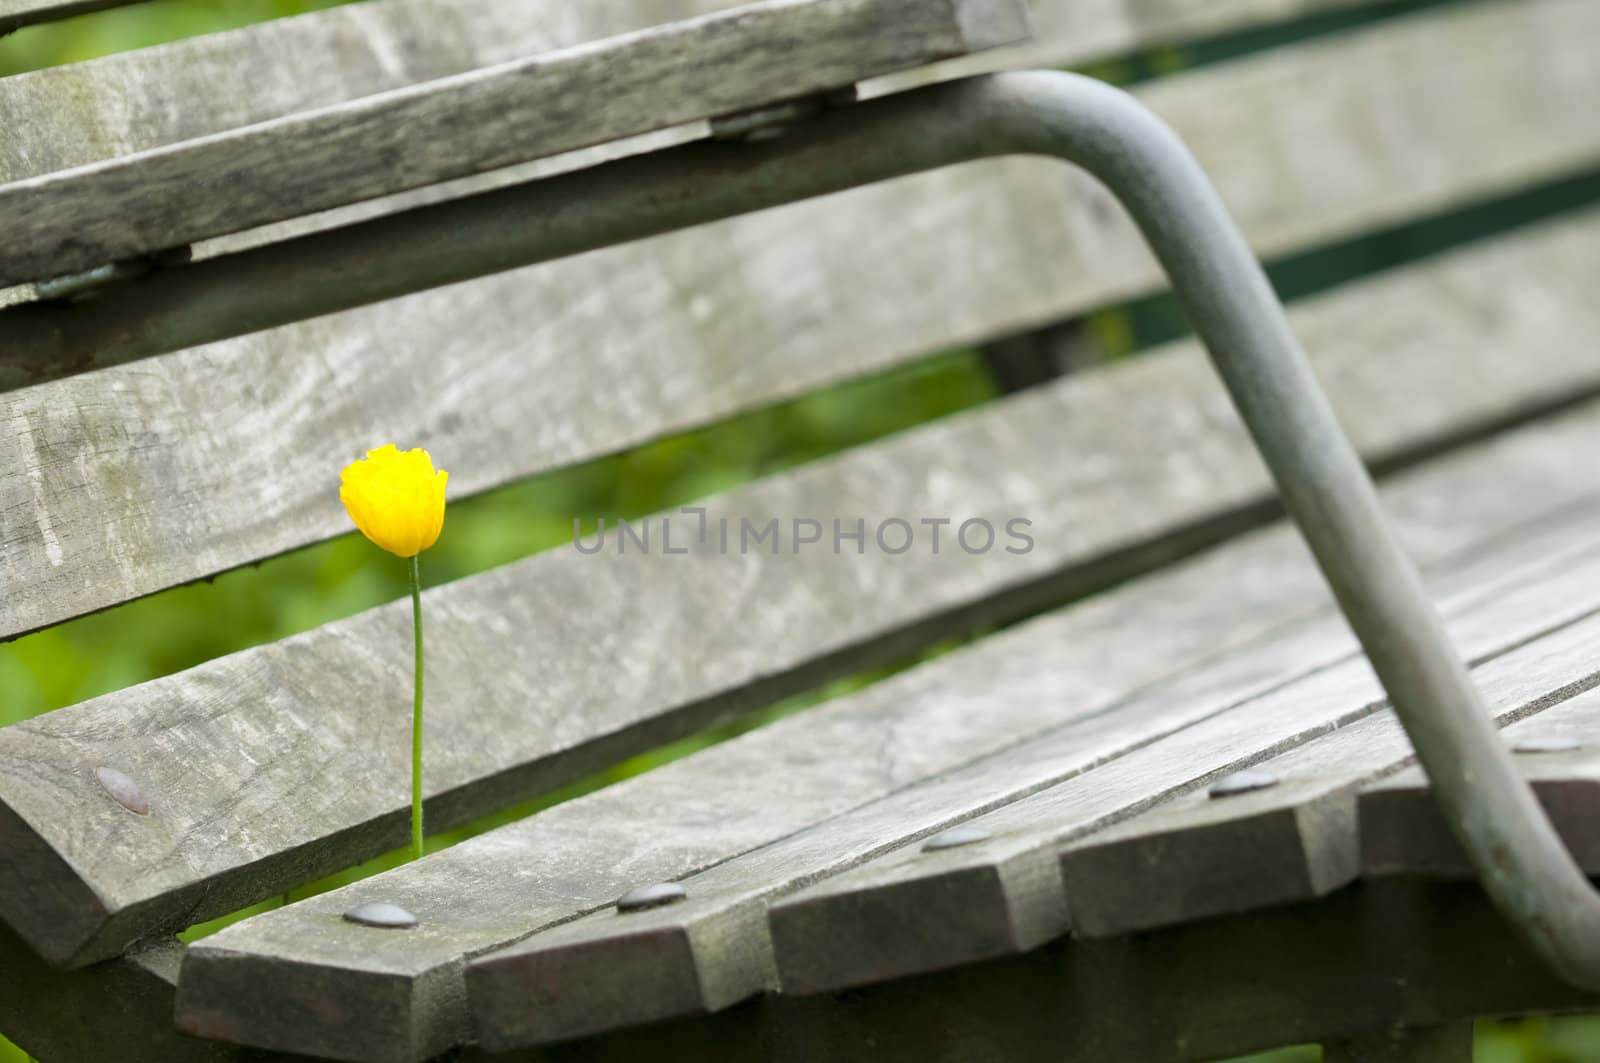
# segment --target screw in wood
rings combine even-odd
[[[342,918],[346,921],[365,926],[389,929],[398,929],[411,928],[418,925],[418,919],[414,914],[394,904],[387,902],[369,902],[351,909],[343,914]]]
[[[673,882],[664,882],[636,888],[618,899],[616,906],[617,912],[626,913],[642,911],[675,903],[685,900],[688,896],[687,891],[681,884]]]
[[[149,815],[150,806],[137,783],[125,773],[109,767],[102,766],[95,769],[95,774],[102,787],[116,800],[127,809],[139,815]]]
[[[992,837],[992,833],[981,828],[969,826],[961,826],[944,831],[929,838],[922,848],[925,853],[963,846],[987,840]]]
[[[1221,798],[1268,788],[1275,786],[1279,783],[1278,777],[1269,772],[1252,769],[1247,769],[1225,775],[1212,784],[1208,791],[1210,798]]]

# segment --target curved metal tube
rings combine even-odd
[[[1045,154],[1078,164],[1104,182],[1129,210],[1163,265],[1270,467],[1288,509],[1299,525],[1399,714],[1449,822],[1494,900],[1556,971],[1576,985],[1600,990],[1600,903],[1521,778],[1408,561],[1389,532],[1367,473],[1329,408],[1265,275],[1200,168],[1175,134],[1126,93],[1072,74],[1039,72],[992,75],[856,104],[809,118],[773,142],[746,145],[704,142],[412,210],[156,272],[106,288],[84,303],[35,303],[0,310],[0,387],[15,386],[186,347],[499,271],[968,160],[1008,154]]]
[[[1129,210],[1173,282],[1174,289],[1270,467],[1282,498],[1306,539],[1388,694],[1424,766],[1444,815],[1494,901],[1551,967],[1572,983],[1600,990],[1600,901],[1522,779],[1410,563],[1391,533],[1366,470],[1333,414],[1258,262],[1193,157],[1170,130],[1130,96],[1098,83],[1064,75],[1024,73],[999,77],[989,86],[995,127],[1014,149],[1057,156],[1080,165],[1104,182]]]

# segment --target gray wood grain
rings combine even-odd
[[[313,212],[626,137],[852,85],[868,77],[1021,40],[1029,33],[1022,0],[759,0],[735,8],[441,79],[0,187],[0,211],[15,220],[11,238],[0,252],[0,286],[66,274]]]
[[[63,1063],[96,1063],[106,1058],[108,1046],[114,1045],[116,1058],[134,1063],[231,1063],[242,1055],[239,1047],[181,1036],[171,1019],[182,949],[175,939],[131,951],[128,955],[84,970],[64,972],[51,969],[6,926],[0,922],[0,1025],[8,1039],[37,1059]]]
[[[1596,814],[1600,787],[1600,694],[1591,690],[1506,727],[1505,739],[1517,752],[1516,762],[1580,866],[1592,875],[1600,875],[1600,818]],[[1471,880],[1476,873],[1445,824],[1420,767],[1411,767],[1362,790],[1358,806],[1362,871],[1365,876],[1416,875]],[[1541,752],[1522,744],[1566,738],[1582,744],[1578,749]]]
[[[707,910],[712,918],[693,950],[650,912],[629,915],[616,948],[574,949],[609,970],[614,993],[599,988],[583,964],[543,988],[539,1009],[572,1034],[593,1020],[585,1005],[606,1001],[612,1023],[697,998],[725,1003],[760,987],[764,944],[757,890],[793,882],[797,864],[819,871],[857,860],[974,809],[983,791],[957,766],[995,750],[1009,786],[1039,786],[1226,706],[1223,690],[1250,683],[1270,685],[1279,668],[1312,667],[1350,646],[1327,648],[1331,617],[1294,650],[1282,643],[1223,675],[1166,685],[1164,700],[1112,716],[1095,712],[1229,645],[1277,631],[1310,603],[1326,601],[1296,539],[1281,527],[1274,542],[1229,546],[1206,558],[938,660],[857,695],[460,845],[399,871],[238,924],[190,950],[178,1004],[186,1019],[251,1043],[333,1054],[421,1051],[466,1036],[466,1018],[457,1012],[463,959],[603,905],[634,886],[712,868],[691,882],[691,900],[660,911],[671,920]],[[1410,502],[1398,504],[1434,527],[1488,529],[1454,503],[1485,497],[1460,487],[1469,467],[1495,479],[1502,508],[1505,482],[1532,484],[1495,459],[1492,475],[1479,456],[1454,475],[1417,482]],[[422,916],[427,934],[375,939],[333,924],[348,906],[387,897]],[[372,978],[385,977],[386,1034],[363,1021]],[[260,982],[263,966],[296,972],[269,995],[241,989]],[[750,849],[750,859],[722,864],[738,873],[738,889],[718,890],[719,863]],[[395,1040],[408,1015],[428,1028],[424,1044]],[[1077,717],[1084,722],[1047,743],[1037,732]],[[348,1000],[348,1010],[324,1019],[319,1000]],[[829,822],[776,845],[767,844],[825,818]],[[870,804],[908,786],[908,800]],[[1529,512],[1520,504],[1500,509],[1501,518]],[[497,1036],[514,1037],[519,1027],[507,1024]],[[1504,567],[1484,560],[1477,574]],[[1408,535],[1436,545],[1433,533]],[[663,979],[645,993],[652,972]]]
[[[1355,800],[1359,786],[1409,764],[1415,755],[1395,716],[1386,710],[1256,765],[1283,780],[1277,787],[1218,801],[1191,793],[1065,852],[1061,862],[1079,934],[1106,935],[1318,896],[1351,881],[1361,869]],[[1486,700],[1499,722],[1507,723],[1553,705],[1600,682],[1580,642],[1593,636],[1597,621],[1587,619],[1477,670]],[[1137,868],[1142,886],[1135,898],[1128,895],[1126,876]],[[1587,577],[1580,565],[1571,571],[1575,585]]]
[[[326,485],[328,474],[377,438],[401,437],[428,447],[452,473],[455,498],[893,364],[939,346],[1013,329],[1151,288],[1159,278],[1145,250],[1098,189],[1035,160],[964,168],[355,311],[0,399],[0,508],[17,515],[0,538],[0,635],[12,635],[344,532],[348,523]],[[1546,106],[1521,71],[1476,65],[1471,42],[1490,40],[1544,71],[1545,40],[1582,41],[1584,11],[1539,2],[1521,12],[1487,8],[1201,72],[1146,95],[1191,139],[1264,253],[1282,253],[1314,232],[1359,229],[1550,174],[1584,159],[1596,134],[1586,103]],[[1527,371],[1484,382],[1483,395],[1504,398],[1584,393],[1600,375],[1568,350],[1568,336],[1600,330],[1600,310],[1587,297],[1600,265],[1593,227],[1570,219],[1534,247],[1516,242],[1456,273],[1417,279],[1405,302],[1432,306],[1433,316],[1361,314],[1361,340],[1375,347],[1470,343],[1475,329],[1502,330],[1501,346],[1526,351]],[[1452,82],[1469,77],[1503,102],[1443,124],[1405,101],[1453,95]],[[1390,92],[1399,101],[1386,120],[1414,127],[1402,146],[1368,143],[1340,131]],[[1302,140],[1341,153],[1368,185],[1329,175],[1336,167],[1284,168]],[[1325,89],[1326,126],[1307,126],[1296,102],[1305,83]],[[1245,111],[1262,121],[1250,138],[1219,122]],[[1537,149],[1481,155],[1480,144],[1508,137]],[[1444,58],[1425,64],[1398,61],[1432,39]],[[1458,308],[1493,304],[1501,311],[1485,320]],[[1569,307],[1570,318],[1544,314],[1547,300]],[[1301,333],[1312,348],[1335,338]]]
[[[875,1063],[1066,1061],[1073,1063],[1202,1063],[1294,1044],[1334,1040],[1398,1024],[1414,1027],[1454,1023],[1482,1015],[1593,1008],[1596,996],[1569,988],[1537,961],[1474,886],[1389,880],[1380,887],[1343,891],[1323,900],[1107,940],[1058,942],[1024,954],[837,994],[765,997],[755,1008],[572,1046],[586,1060],[625,1060],[667,1029],[693,1059],[689,1032],[725,1029],[752,1010],[760,1019],[766,1054],[733,1059],[867,1061]],[[505,1056],[505,1060],[562,1059],[561,1050]]]
[[[1074,780],[1084,792],[1110,797],[1099,813],[1154,800],[1164,787],[1182,783],[1188,757],[1205,764],[1219,729],[1238,745],[1242,731],[1221,718],[1236,711],[1262,719],[1247,703],[1354,654],[1334,619],[1327,617],[1145,688],[1105,714],[1067,725],[682,880],[690,899],[665,909],[623,917],[604,911],[556,927],[472,963],[467,976],[479,1037],[492,1051],[562,1040],[618,1027],[719,1010],[775,985],[774,948],[789,992],[831,989],[1023,951],[1062,934],[1068,922],[1052,850],[994,864],[963,862],[961,848],[926,854],[918,844],[896,848],[976,813]],[[1506,589],[1509,556],[1500,553],[1450,573],[1465,597],[1457,610],[1481,609]],[[1014,660],[999,668],[975,657],[960,665],[987,679],[995,703],[1051,695],[1044,689],[1018,687]],[[842,870],[846,872],[773,909],[773,940],[769,940],[763,907],[775,898]],[[1567,530],[1568,547],[1592,537],[1592,519]],[[897,853],[848,872],[850,866],[891,848]],[[1136,764],[1130,775],[1113,766],[1119,756]],[[1152,771],[1149,750],[1160,747],[1161,771]],[[585,986],[584,992],[549,991],[562,985]],[[1265,585],[1277,574],[1265,567],[1257,573]],[[1516,554],[1537,559],[1541,552],[1518,547]],[[918,699],[924,706],[941,698],[936,691]]]
[[[585,556],[564,548],[430,592],[430,821],[441,828],[562,783],[732,713],[913,645],[1149,567],[1265,516],[1266,474],[1199,351],[1186,346],[1011,400],[723,497],[712,515],[875,519],[883,515],[1034,520],[1038,546],[1026,556],[946,550],[898,557],[752,554],[694,562],[678,556]],[[0,867],[0,900],[34,916],[13,919],[54,962],[85,962],[149,932],[223,913],[405,841],[405,715],[386,709],[409,702],[408,612],[400,602],[272,646],[257,648],[0,731],[0,810],[17,845],[37,845],[60,856]],[[1373,458],[1402,456],[1582,386],[1589,368],[1567,345],[1592,307],[1584,284],[1574,283],[1571,317],[1555,311],[1539,272],[1565,266],[1566,229],[1487,246],[1305,304],[1295,315],[1356,441]],[[1519,478],[1547,506],[1590,490],[1585,469],[1558,447],[1534,447]],[[92,773],[103,765],[128,773],[144,788],[154,812],[136,822],[106,799]],[[1468,291],[1496,309],[1490,324],[1472,328],[1447,315],[1431,344],[1412,331]],[[236,462],[194,487],[200,498],[254,473]],[[1491,513],[1508,498],[1498,485],[1471,496]],[[615,669],[619,658],[668,664]],[[519,635],[485,646],[482,631]],[[57,426],[68,437],[82,425],[70,418]],[[1058,451],[1099,456],[1063,463]],[[321,782],[339,764],[337,791]],[[552,613],[549,601],[584,604]]]
[[[0,353],[14,347],[0,362],[10,386],[24,386],[57,375],[81,372],[146,357],[188,344],[223,338],[229,328],[241,333],[284,323],[277,315],[257,316],[265,307],[233,306],[223,283],[220,290],[213,282],[227,275],[227,264],[214,264],[201,270],[173,271],[117,288],[114,295],[101,295],[98,314],[80,313],[75,305],[49,301],[33,307],[18,307],[0,320]],[[1531,110],[1537,120],[1564,122],[1561,103],[1535,98],[1554,90],[1568,93],[1568,103],[1580,101],[1582,85],[1567,85],[1568,74],[1552,84],[1518,84],[1519,89],[1539,105]],[[354,288],[342,299],[298,308],[306,316],[397,294],[404,287],[392,288],[379,281],[375,287]],[[275,269],[267,252],[258,249],[258,256],[235,264],[249,272],[267,275],[238,281],[244,286],[268,284]],[[418,229],[414,239],[424,243],[450,240],[449,232],[431,232],[425,218],[412,218]],[[376,240],[404,239],[405,217],[387,219]],[[341,263],[330,267],[323,291],[340,291],[340,271],[355,268]],[[1384,54],[1363,56],[1363,62],[1405,65],[1412,57]],[[470,272],[432,274],[431,283],[464,279]],[[1370,158],[1374,145],[1364,144],[1361,174],[1371,173]],[[1287,94],[1305,80],[1303,71],[1291,72]],[[1456,41],[1445,47],[1447,55],[1472,46],[1470,41]],[[1480,167],[1468,165],[1465,172],[1472,181],[1486,178]],[[1562,140],[1568,150],[1584,151],[1585,139]],[[1351,184],[1330,186],[1327,192],[1364,187],[1359,179]],[[1041,194],[1053,201],[1060,191],[1054,182]],[[170,319],[152,309],[170,305],[176,310]],[[151,322],[171,321],[172,329],[145,327]],[[302,249],[309,258],[322,259],[315,248]],[[362,246],[375,235],[369,227],[362,236]],[[1052,201],[1037,208],[1040,215],[1052,210]],[[430,277],[414,276],[411,281],[422,286]],[[1479,48],[1492,35],[1478,33]],[[449,230],[450,226],[434,215],[431,220]],[[225,326],[191,323],[227,321]],[[902,210],[898,202],[888,208],[891,213]],[[279,249],[280,254],[294,254],[294,249]],[[1428,67],[1432,79],[1441,76]],[[502,267],[516,260],[501,259]],[[381,247],[373,253],[382,258]]]
[[[489,0],[385,0],[383,4],[346,6],[0,80],[0,123],[9,135],[0,144],[0,181],[10,182],[139,152],[353,99],[732,8],[740,0],[632,0],[573,6],[535,0],[512,6]],[[1085,63],[1141,48],[1252,27],[1285,18],[1379,2],[1375,0],[1217,0],[1204,6],[1181,0],[1032,0],[1035,39],[1025,48],[1002,48],[970,68],[937,64],[938,75]],[[0,0],[0,20],[68,7],[66,0]]]
[[[929,1063],[1205,1063],[1286,1045],[1351,1040],[1399,1025],[1414,1029],[1466,1022],[1478,1016],[1593,1009],[1600,998],[1565,985],[1536,958],[1475,886],[1390,879],[1316,901],[1106,940],[1055,942],[1025,954],[833,994],[767,995],[718,1013],[635,1028],[561,1045],[495,1054],[469,1049],[462,1058],[473,1063],[549,1063],[557,1060],[626,1063],[642,1058],[735,1063]]]
[[[324,475],[379,438],[402,437],[428,447],[452,473],[456,497],[890,365],[941,345],[1015,327],[1151,287],[1158,275],[1139,242],[1090,185],[1067,182],[1082,198],[1063,212],[1061,171],[1027,160],[970,168],[507,275],[1,398],[0,502],[15,518],[0,539],[0,573],[11,592],[0,603],[0,636],[18,633],[341,533],[347,526]],[[1393,70],[1377,42],[1363,38],[1193,76],[1168,110],[1201,151],[1265,252],[1283,251],[1314,218],[1320,228],[1343,228],[1443,204],[1551,169],[1548,156],[1519,171],[1512,152],[1423,173],[1411,159],[1462,156],[1500,132],[1474,126],[1448,151],[1438,123],[1418,113],[1418,141],[1389,158],[1339,136],[1336,122],[1311,138],[1349,147],[1349,161],[1388,181],[1382,195],[1347,195],[1346,184],[1282,172],[1262,182],[1298,138],[1289,86],[1311,76],[1347,94],[1333,110],[1358,116],[1374,83],[1350,70]],[[1594,386],[1586,360],[1566,356],[1566,336],[1600,328],[1587,293],[1600,268],[1592,230],[1573,221],[1571,233],[1528,248],[1419,285],[1409,299],[1436,303],[1433,319],[1363,315],[1365,343],[1417,345],[1433,334],[1460,343],[1478,327],[1518,332],[1504,341],[1536,360],[1552,349],[1559,379],[1506,373],[1511,395],[1577,393]],[[1594,123],[1529,99],[1516,135],[1580,157]],[[1271,126],[1282,139],[1255,153],[1215,117],[1266,101],[1284,104]],[[1492,300],[1504,310],[1483,322],[1456,309]],[[1543,302],[1570,296],[1573,319],[1545,316]],[[1414,63],[1381,88],[1404,97]],[[1494,18],[1472,29],[1519,41]],[[862,218],[896,217],[897,227],[866,224]],[[265,499],[253,485],[275,484]]]
[[[120,1063],[316,1063],[306,1057],[249,1049],[219,1041],[198,1039],[181,1032],[172,1020],[184,945],[172,938],[142,942],[117,958],[77,970],[63,971],[51,968],[4,923],[0,921],[0,1026],[7,1038],[35,1059],[52,1063],[103,1063],[111,1053]]]
[[[786,991],[814,992],[945,967],[1035,947],[1069,929],[1088,932],[1161,925],[1258,906],[1263,888],[1283,890],[1287,880],[1305,895],[1317,896],[1353,876],[1354,814],[1342,816],[1348,852],[1342,864],[1304,868],[1283,857],[1285,827],[1253,819],[1247,828],[1181,834],[1196,821],[1234,824],[1228,810],[1249,808],[1255,795],[1212,801],[1204,792],[1159,804],[1206,781],[1370,716],[1383,697],[1363,657],[1356,657],[1265,693],[1079,776],[1031,794],[1015,785],[1005,758],[996,758],[985,778],[969,780],[969,789],[1004,807],[968,822],[993,838],[931,855],[911,845],[775,904],[770,915],[777,965]],[[1505,662],[1491,661],[1479,671],[1490,694],[1527,663],[1515,646],[1600,604],[1600,557],[1507,576],[1479,589],[1448,618],[1453,633],[1468,655],[1480,657],[1512,650]],[[1082,848],[1072,848],[1057,869],[1059,848],[1089,835]],[[1164,816],[1179,807],[1187,817],[1179,827]],[[1228,860],[1234,861],[1227,882],[1219,880]],[[1289,783],[1266,793],[1288,795]]]

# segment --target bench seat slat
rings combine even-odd
[[[262,1046],[352,1058],[421,1058],[466,1035],[465,1017],[449,1002],[459,999],[460,960],[597,907],[637,885],[714,867],[689,883],[718,916],[693,943],[713,957],[685,980],[683,947],[646,912],[617,930],[638,926],[643,952],[602,950],[589,940],[571,951],[591,959],[559,974],[508,972],[509,985],[557,987],[536,1009],[558,1038],[590,1031],[596,1009],[614,1017],[661,1018],[693,1003],[696,985],[716,1007],[759,989],[763,938],[755,894],[801,868],[820,874],[982,806],[985,790],[960,765],[994,751],[986,770],[1007,780],[1036,773],[1035,786],[1138,745],[1226,705],[1228,692],[1351,650],[1335,622],[1305,636],[1297,651],[1256,656],[1243,669],[1191,683],[1164,679],[1228,646],[1275,635],[1287,620],[1327,602],[1317,575],[1287,528],[1267,543],[1232,544],[1186,569],[1161,571],[1140,584],[993,638],[850,697],[469,841],[385,875],[240,923],[190,948],[180,986],[179,1014],[196,1028]],[[1469,476],[1447,474],[1415,482],[1405,508],[1434,524],[1472,528]],[[343,910],[382,897],[416,912],[428,929],[424,935],[376,936],[336,923]],[[1537,581],[1521,627],[1551,623],[1550,599],[1574,594],[1565,573]],[[336,1024],[319,1017],[318,999],[357,1001]],[[1510,469],[1494,460],[1477,463],[1477,475],[1503,485]],[[715,889],[725,869],[754,876],[740,891]],[[1094,713],[1153,686],[1161,691],[1111,714]],[[269,994],[255,989],[265,968],[288,973]],[[1516,624],[1498,634],[1470,633],[1499,647],[1519,636]],[[664,910],[670,920],[700,910],[693,899]],[[1505,568],[1501,562],[1471,567],[1475,579]],[[347,1017],[368,1012],[382,1016],[381,1028]],[[1534,487],[1529,492],[1513,512],[1526,519]],[[421,1021],[428,1029],[418,1042],[405,1038]],[[1491,599],[1513,580],[1491,579]],[[1600,600],[1600,564],[1596,561],[1594,596]]]
[[[1074,928],[1084,934],[1103,936],[1319,897],[1353,880],[1361,870],[1355,798],[1361,785],[1413,762],[1415,753],[1393,713],[1387,710],[1349,724],[1321,739],[1263,761],[1256,766],[1281,780],[1278,786],[1221,801],[1190,794],[1069,849],[1060,860],[1066,889],[1074,907]],[[1591,616],[1482,667],[1475,673],[1494,717],[1504,725],[1600,683],[1591,650],[1600,622]],[[1148,887],[1130,897],[1125,878],[1133,868],[1148,869]],[[1571,574],[1575,590],[1561,610],[1587,602],[1579,588],[1587,569],[1579,566]]]
[[[48,278],[322,210],[651,131],[850,86],[868,77],[1019,40],[1029,33],[1022,0],[760,0],[738,8],[418,85],[0,187],[0,213],[19,220],[0,254],[0,286]]]
[[[1314,860],[1280,859],[1283,831],[1261,816],[1234,821],[1257,797],[1214,799],[1196,784],[1265,760],[1287,783],[1262,795],[1295,793],[1299,774],[1288,772],[1288,763],[1391,716],[1379,712],[1384,696],[1365,659],[1358,655],[1137,750],[1102,768],[1015,801],[967,823],[993,837],[931,858],[910,846],[781,901],[770,913],[776,962],[785,990],[814,993],[1024,951],[1069,930],[1094,934],[1159,926],[1320,895],[1354,877],[1353,800],[1319,818],[1315,828],[1341,842],[1320,847]],[[1474,673],[1489,702],[1503,712],[1519,711],[1592,667],[1571,649],[1580,637],[1593,637],[1591,613],[1600,603],[1600,556],[1583,521],[1567,544],[1588,554],[1551,561],[1542,542],[1533,545],[1534,568],[1508,576],[1506,564],[1447,620],[1466,657],[1485,662]],[[988,779],[972,783],[995,803],[1017,795],[999,757]],[[863,947],[865,928],[880,923],[893,928]],[[1237,828],[1208,832],[1195,825],[1215,820]]]
[[[583,1042],[584,1058],[626,1060],[628,1050],[647,1053],[667,1030],[686,1057],[789,1063],[870,1058],[876,1063],[920,1063],[931,1058],[1088,1063],[1201,1063],[1397,1027],[1425,1028],[1482,1016],[1594,1010],[1600,995],[1567,986],[1529,950],[1477,887],[1390,879],[1381,887],[1342,891],[1317,902],[1269,909],[1113,939],[1061,941],[1024,954],[838,994],[775,996],[722,1015]],[[717,1052],[718,1039],[755,1025],[747,1055]]]
[[[330,471],[389,434],[433,451],[460,496],[891,365],[954,341],[979,340],[1152,289],[1160,278],[1143,247],[1099,189],[1039,160],[1013,160],[961,168],[412,297],[0,398],[0,509],[37,516],[11,526],[0,547],[0,636],[13,635],[320,540],[349,527],[327,485]],[[1355,231],[1594,163],[1600,142],[1580,79],[1600,74],[1595,63],[1572,63],[1571,98],[1528,83],[1555,47],[1581,50],[1600,11],[1594,4],[1530,0],[1530,4],[1470,6],[1184,76],[1178,86],[1151,85],[1144,97],[1178,123],[1263,253],[1278,254],[1334,232]],[[1564,267],[1536,273],[1576,315],[1538,337],[1539,321],[1520,321],[1529,360],[1562,343],[1563,329],[1600,330],[1582,297],[1600,271],[1596,242],[1577,227],[1494,280],[1526,294],[1528,316],[1542,295],[1519,277],[1555,254]],[[1390,144],[1355,143],[1341,133],[1377,100],[1435,100],[1465,78],[1501,103],[1437,122],[1438,107],[1385,104],[1385,127],[1409,130]],[[1479,291],[1466,273],[1425,297],[1450,299],[1418,334],[1450,335],[1470,328],[1450,291]],[[1593,387],[1583,360],[1565,357],[1547,394]],[[1369,313],[1360,324],[1374,344],[1414,342]],[[1319,166],[1284,169],[1303,143],[1317,143]],[[1321,99],[1327,125],[1308,124],[1300,99]],[[1514,135],[1522,149],[1483,155],[1480,145]],[[1510,58],[1486,68],[1476,53],[1487,41]],[[1504,401],[1542,387],[1533,367]],[[1260,127],[1242,140],[1235,114],[1252,114]],[[472,416],[439,417],[440,397]],[[1438,50],[1425,64],[1404,57],[1429,46]],[[1445,159],[1423,172],[1417,158]],[[253,485],[275,485],[265,500]]]
[[[995,874],[949,872],[915,843],[838,880],[839,896],[867,899],[858,907],[817,912],[816,895],[837,899],[830,880],[804,894],[801,918],[775,924],[778,939],[770,944],[763,905],[773,898],[983,810],[1037,791],[1053,805],[1056,830],[1148,804],[1258,741],[1289,741],[1320,726],[1315,712],[1302,715],[1277,693],[1312,685],[1327,671],[1348,671],[1356,649],[1333,617],[1325,617],[1151,686],[1104,713],[1059,728],[684,879],[688,901],[635,917],[601,910],[474,961],[467,976],[479,1037],[490,1050],[503,1050],[726,1007],[774,985],[773,952],[785,964],[785,948],[847,955],[857,970],[884,976],[930,969],[912,960],[939,957],[934,969],[988,957],[981,947],[998,936],[1011,952],[1026,950],[1064,933],[1068,916],[1047,850],[1008,862]],[[1457,591],[1445,610],[1455,614],[1455,626],[1497,647],[1507,635],[1484,632],[1478,617],[1520,582],[1506,573],[1529,561],[1519,580],[1539,586],[1506,634],[1546,622],[1549,600],[1572,589],[1538,548],[1508,548],[1451,568],[1441,582]],[[1011,659],[998,668],[979,648],[962,673],[988,686],[985,702],[964,704],[979,715],[1005,700],[1039,697],[1041,692],[1011,679],[1021,671]],[[1035,901],[1014,923],[993,919],[996,878]],[[1565,549],[1590,546],[1600,509],[1566,530]],[[1246,570],[1254,561],[1234,554],[1234,578],[1271,585],[1281,572]],[[531,986],[602,985],[599,991],[541,996]],[[1032,640],[1045,674],[1057,638]],[[859,888],[879,876],[897,883],[891,896]],[[1589,590],[1600,601],[1599,557],[1589,566]],[[800,980],[785,989],[839,988]],[[932,692],[919,699],[922,711],[943,698]],[[1149,623],[1132,623],[1128,638],[1139,639]],[[1079,796],[1071,805],[1052,799],[1070,791]],[[1023,637],[1044,636],[1048,620]],[[1005,809],[977,822],[1004,819]]]
[[[1505,727],[1505,739],[1517,754],[1516,762],[1581,868],[1592,876],[1600,876],[1600,821],[1595,814],[1600,796],[1600,692],[1588,691]],[[1411,767],[1363,789],[1358,806],[1362,872],[1367,878],[1399,875],[1471,880],[1477,875],[1441,817],[1429,784],[1419,767]],[[1548,744],[1558,739],[1577,743],[1572,749]]]
[[[691,566],[678,556],[585,556],[564,548],[430,592],[430,822],[440,829],[565,782],[713,720],[909,646],[1153,564],[1258,517],[1269,497],[1264,471],[1199,352],[1189,346],[1076,379],[722,496],[713,512],[739,518],[919,515],[1033,519],[1037,546],[1028,555],[772,556],[758,552]],[[408,613],[397,604],[0,730],[0,815],[64,863],[31,885],[0,865],[0,905],[61,904],[49,921],[14,911],[13,925],[36,928],[35,946],[58,964],[105,957],[150,931],[211,917],[404,843],[404,715],[381,709],[409,699]],[[1295,321],[1363,453],[1380,460],[1410,453],[1595,387],[1596,370],[1569,349],[1596,310],[1584,283],[1553,295],[1570,277],[1569,244],[1596,253],[1582,226],[1526,232],[1352,287],[1296,308]],[[135,776],[161,813],[134,831],[92,778],[102,764]],[[1537,478],[1553,496],[1587,491],[1584,466],[1550,465]],[[1466,301],[1497,311],[1466,329],[1449,309]],[[490,665],[479,634],[484,627],[507,634]],[[606,663],[626,656],[672,666],[617,670]],[[858,592],[863,565],[873,571],[874,595]],[[548,601],[584,603],[576,612],[551,613]],[[1091,461],[1059,462],[1059,452],[1101,455]],[[319,782],[337,764],[337,791]],[[684,648],[718,645],[714,659]],[[1541,293],[1526,309],[1519,292]]]

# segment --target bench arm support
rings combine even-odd
[[[1522,781],[1410,563],[1389,531],[1367,472],[1336,420],[1264,274],[1205,175],[1176,135],[1131,96],[1098,82],[1063,72],[995,74],[836,108],[800,121],[778,139],[750,144],[705,141],[414,209],[169,268],[113,284],[86,302],[37,302],[0,310],[0,389],[116,364],[500,271],[977,158],[1018,154],[1050,155],[1084,167],[1119,197],[1156,253],[1273,473],[1284,502],[1304,534],[1406,728],[1446,816],[1493,899],[1556,971],[1575,984],[1600,990],[1600,902]]]
[[[995,124],[1015,149],[1065,158],[1097,176],[1126,206],[1167,272],[1187,316],[1203,341],[1271,470],[1286,507],[1303,533],[1412,740],[1445,817],[1493,900],[1551,967],[1574,985],[1600,990],[1600,899],[1573,860],[1524,781],[1420,582],[1382,514],[1373,484],[1322,392],[1261,267],[1193,157],[1170,130],[1132,97],[1102,84],[1067,75],[1023,73],[996,78],[988,87]]]

